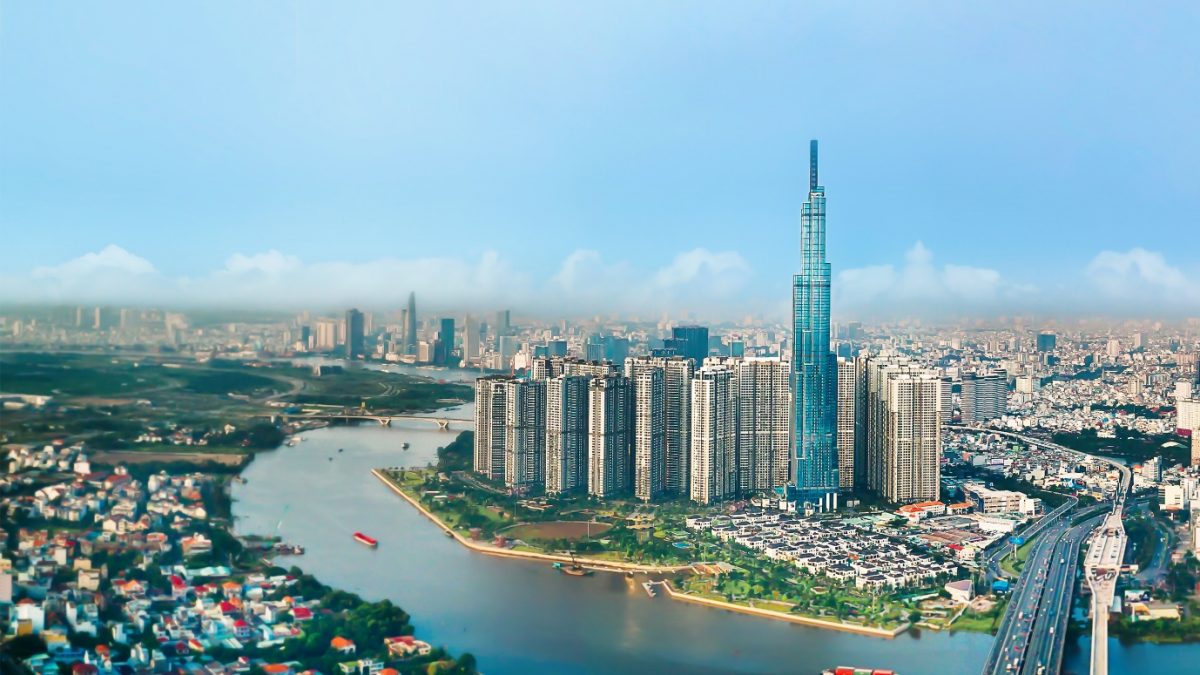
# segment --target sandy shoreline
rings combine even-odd
[[[673,600],[695,604],[823,629],[847,632],[879,638],[891,639],[908,629],[907,625],[892,630],[847,624],[713,600],[674,591],[669,581],[659,585],[666,588],[668,597]],[[573,559],[568,556],[521,551],[515,551],[473,541],[464,537],[444,524],[438,517],[398,487],[378,469],[372,469],[372,474],[391,490],[401,497],[444,531],[449,533],[462,545],[471,550],[487,555],[532,560],[570,563]],[[691,566],[665,566],[643,565],[581,557],[575,557],[574,562],[600,571],[623,572],[672,573],[687,570]]]

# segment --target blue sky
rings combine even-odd
[[[4,235],[1,300],[127,300],[183,304],[218,299],[279,304],[398,303],[411,287],[443,306],[535,305],[560,311],[773,310],[786,306],[798,248],[798,214],[806,184],[808,138],[819,138],[829,205],[829,256],[835,271],[835,313],[866,314],[884,309],[916,313],[1133,309],[1177,314],[1200,310],[1200,6],[1195,3],[878,3],[564,3],[29,3],[0,7],[0,226]]]

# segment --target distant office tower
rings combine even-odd
[[[344,354],[347,359],[356,359],[364,356],[364,322],[363,315],[358,309],[351,309],[346,312],[345,322],[347,329]]]
[[[822,503],[827,507],[836,507],[836,494],[840,484],[837,461],[836,430],[836,363],[830,349],[830,291],[831,269],[825,254],[826,216],[824,188],[819,185],[817,140],[810,143],[810,181],[808,199],[801,209],[801,270],[793,279],[793,354],[792,358],[794,471],[798,500],[811,503]]]
[[[589,441],[588,462],[588,493],[603,498],[615,496],[627,492],[629,484],[628,474],[629,470],[630,428],[632,420],[629,379],[619,374],[606,377],[595,377],[589,381],[588,424]]]
[[[338,322],[327,318],[317,319],[315,326],[315,340],[314,348],[318,351],[327,351],[332,350],[336,347],[337,341],[337,332]]]
[[[870,422],[868,452],[868,487],[893,503],[909,503],[938,499],[939,491],[941,444],[938,404],[940,380],[933,372],[912,366],[903,359],[881,359],[871,363],[868,377]]]
[[[505,423],[505,484],[511,488],[526,490],[542,487],[544,483],[546,428],[546,388],[544,382],[529,380],[513,379],[506,382]]]
[[[547,352],[548,356],[561,358],[567,356],[568,350],[568,344],[566,340],[560,339],[555,340],[550,340],[547,344]]]
[[[1132,349],[1138,349],[1144,347],[1144,333],[1138,332],[1133,334],[1132,339]]]
[[[1055,350],[1056,346],[1056,335],[1053,333],[1038,333],[1036,340],[1036,347],[1038,352],[1050,352]]]
[[[490,376],[476,379],[474,451],[474,470],[490,479],[500,481],[504,480],[506,459],[505,454],[507,417],[506,413],[507,385],[511,378],[504,376]]]
[[[405,353],[409,355],[413,355],[417,354],[417,320],[415,298],[415,292],[410,292],[405,320]]]
[[[559,375],[546,381],[546,493],[552,495],[574,492],[587,487],[588,481],[587,461],[589,436],[588,432],[589,412],[588,376]]]
[[[735,411],[736,400],[733,388],[733,369],[722,365],[710,365],[698,369],[692,382],[691,419],[691,467],[690,490],[691,500],[701,504],[712,504],[737,496],[737,469]]]
[[[628,359],[625,364],[626,375],[632,378],[639,372],[646,369],[654,369],[663,371],[664,387],[664,410],[663,415],[664,437],[664,488],[667,494],[674,496],[688,496],[690,473],[690,424],[691,382],[695,368],[691,360],[681,356],[642,356]]]
[[[664,415],[665,399],[664,374],[662,370],[654,368],[645,368],[636,370],[629,378],[632,389],[633,419],[633,430],[632,443],[634,496],[643,501],[650,501],[660,498],[665,493],[665,457],[664,438],[665,420]]]
[[[468,314],[464,320],[463,347],[463,362],[472,361],[480,356],[480,339],[478,323]]]
[[[496,312],[495,319],[495,330],[498,337],[500,336],[509,335],[511,331],[510,310],[501,310]]]
[[[770,492],[789,483],[790,437],[790,364],[778,358],[729,359],[728,363],[733,369],[737,443],[738,490],[743,495]]]
[[[455,322],[453,318],[442,318],[439,323],[439,327],[435,342],[433,362],[438,365],[445,365],[450,362],[450,358],[455,342]]]
[[[510,368],[513,364],[513,358],[521,346],[516,336],[503,335],[499,337],[498,346],[498,350],[503,364],[502,368]]]
[[[856,485],[856,478],[862,474],[865,468],[859,465],[860,446],[864,447],[858,431],[862,428],[866,410],[860,404],[864,394],[865,382],[864,359],[838,358],[837,436],[839,471],[839,483],[842,490],[852,490]]]
[[[947,376],[940,378],[939,399],[938,404],[939,416],[944,425],[952,421],[954,407],[953,402],[953,378]]]
[[[962,424],[982,423],[1003,416],[1007,411],[1007,372],[1002,369],[985,373],[964,373],[962,377]]]
[[[674,349],[676,354],[693,360],[695,368],[700,368],[709,352],[709,335],[707,327],[695,325],[677,326],[672,329],[672,338],[667,341],[666,347]]]

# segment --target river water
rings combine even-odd
[[[822,668],[839,665],[895,669],[903,675],[978,673],[990,648],[992,637],[974,633],[914,632],[889,640],[810,628],[647,596],[640,586],[619,575],[599,574],[585,578],[567,577],[543,564],[496,558],[471,552],[449,538],[368,472],[380,466],[422,466],[435,461],[437,448],[449,442],[457,431],[438,431],[433,423],[408,419],[389,428],[373,425],[333,427],[306,432],[298,445],[260,454],[243,474],[248,483],[233,486],[234,508],[239,533],[277,534],[307,550],[293,561],[327,584],[373,599],[389,598],[411,614],[419,637],[457,652],[471,651],[487,674],[546,673],[819,673]],[[1177,672],[1181,664],[1200,663],[1200,647],[1123,647],[1114,641],[1110,649],[1112,673]],[[368,549],[351,540],[355,530],[378,538],[379,549]],[[1086,650],[1068,661],[1069,670],[1086,672]],[[472,418],[471,405],[445,410],[447,417]],[[461,370],[424,373],[440,379],[457,379]]]

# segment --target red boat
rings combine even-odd
[[[360,532],[355,532],[352,537],[360,543],[373,548],[377,547],[378,541],[371,537]]]

